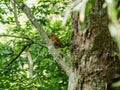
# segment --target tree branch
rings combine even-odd
[[[24,39],[28,40],[32,40],[30,38],[26,37],[19,36],[11,35],[2,34],[1,36],[0,34],[0,37],[11,37]]]
[[[56,49],[55,48],[52,42],[48,37],[44,30],[40,25],[37,20],[33,15],[29,7],[26,6],[23,2],[19,2],[16,0],[13,1],[23,10],[23,11],[27,16],[28,18],[34,26],[39,32],[41,36],[45,41],[48,48],[50,52],[56,61],[61,67],[62,69],[63,67],[63,69],[67,74],[68,76],[70,74],[71,70],[71,69],[62,59],[60,55],[58,50]]]
[[[29,50],[27,50],[26,53],[28,58],[29,64],[29,78],[32,78],[33,76],[33,60]]]
[[[35,41],[27,37],[17,36],[13,35],[9,35],[3,34],[4,35],[0,35],[0,37],[8,37],[19,38],[29,40],[31,43],[24,46],[17,56],[10,61],[7,66],[7,67],[11,65],[22,53],[24,50],[32,44],[36,44],[41,46],[48,47],[46,45]]]
[[[25,45],[15,58],[13,58],[7,65],[8,68],[19,56],[23,53],[23,50],[24,52],[26,48],[31,46],[32,43],[28,43],[30,44]]]
[[[13,11],[16,24],[17,27],[20,28],[20,24],[17,16],[17,12],[16,3],[15,2],[11,2],[13,7]]]
[[[3,34],[1,35],[0,36],[1,37],[8,37],[19,38],[29,40],[35,44],[42,46],[47,47],[45,44],[37,42],[36,41],[31,39],[27,37],[17,36],[13,35],[9,35]]]

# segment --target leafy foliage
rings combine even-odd
[[[42,89],[43,90],[66,90],[67,88],[67,77],[66,75],[57,64],[54,60],[50,53],[48,51],[46,47],[41,46],[37,44],[33,44],[29,47],[28,47],[24,50],[29,50],[32,57],[34,63],[33,72],[33,76],[31,79],[29,76],[29,70],[28,72],[29,66],[29,62],[26,53],[26,51],[23,51],[21,55],[18,57],[16,59],[10,66],[7,66],[21,51],[24,46],[32,42],[30,41],[33,40],[38,43],[44,43],[39,34],[31,24],[30,22],[23,13],[20,9],[17,9],[17,17],[19,21],[20,26],[17,25],[14,14],[14,8],[16,7],[13,7],[11,2],[7,1],[1,0],[1,6],[0,8],[1,16],[0,22],[3,27],[7,26],[4,30],[4,32],[0,34],[4,35],[0,36],[0,40],[2,41],[0,44],[0,77],[0,89],[10,89],[15,90],[13,89],[18,89],[23,90],[21,89],[26,89],[30,90],[31,89],[38,90]],[[61,39],[63,43],[68,43],[69,37],[69,27],[62,27],[62,22],[61,20],[57,20],[57,18],[54,19],[54,15],[55,16],[61,17],[61,14],[63,11],[68,2],[68,0],[64,1],[60,0],[36,0],[38,4],[34,5],[35,4],[31,5],[33,7],[30,7],[34,15],[38,20],[39,22],[49,35],[49,33],[54,32]],[[23,1],[24,0],[20,0],[20,2]],[[5,35],[9,35],[7,36],[3,36]],[[27,3],[26,1],[23,2]]]
[[[48,51],[47,48],[39,44],[40,43],[44,44],[45,42],[41,38],[39,34],[35,29],[22,11],[19,7],[9,0],[0,0],[0,26],[1,24],[0,32],[0,63],[0,89],[9,89],[14,90],[18,89],[23,90],[23,89],[34,90],[41,90],[39,89],[46,90],[66,90],[67,88],[67,81],[68,77],[66,75],[57,64],[54,60],[54,59]],[[67,52],[65,53],[70,54],[69,47],[67,46],[69,42],[70,36],[71,22],[71,18],[67,17],[66,25],[64,26],[63,27],[62,22],[63,18],[62,15],[67,6],[70,1],[71,0],[32,0],[35,1],[28,4],[29,3],[27,2],[31,0],[18,0],[19,2],[23,2],[27,4],[28,7],[32,10],[32,12],[37,19],[40,24],[45,30],[48,35],[51,33],[55,33],[61,40],[66,47],[62,48],[62,51]],[[112,4],[108,2],[106,2],[110,0],[106,0],[106,1],[105,5],[109,8],[107,9],[111,9],[115,12],[110,16],[109,11],[108,14],[112,22],[112,24],[116,24],[117,20],[117,14],[119,14],[120,8],[120,7],[115,8],[116,4],[114,0]],[[85,1],[89,1],[84,3],[84,0],[81,2],[85,4],[84,8],[79,9],[84,12],[82,15],[86,14],[84,15],[86,19],[88,15],[90,10],[93,5],[94,0],[87,0]],[[29,50],[33,61],[33,76],[31,79],[29,76],[29,63],[26,51]],[[33,44],[31,46],[27,46],[20,56],[19,54],[24,46],[31,43]],[[18,54],[18,56],[13,63],[8,66],[7,65],[17,56]],[[71,14],[69,10],[72,8],[68,8],[69,14]],[[111,29],[114,32],[115,27]],[[119,82],[116,86],[120,86]],[[15,16],[16,14],[14,13],[17,13],[17,17]]]

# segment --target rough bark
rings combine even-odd
[[[71,40],[70,45],[71,49],[73,73],[72,71],[69,77],[69,81],[68,90],[110,90],[110,86],[113,81],[114,80],[119,78],[120,76],[120,63],[117,55],[118,51],[118,48],[116,44],[113,40],[109,32],[108,27],[108,19],[107,12],[106,8],[103,9],[102,7],[104,0],[95,0],[94,3],[94,4],[86,21],[86,24],[84,30],[80,27],[79,14],[80,13],[74,12],[72,15],[72,27],[73,29],[71,33]]]

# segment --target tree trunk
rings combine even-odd
[[[72,61],[72,71],[69,77],[69,81],[68,90],[112,90],[111,88],[111,84],[114,80],[119,78],[120,76],[120,64],[119,59],[117,55],[118,51],[118,48],[116,44],[113,40],[109,32],[108,27],[108,20],[107,11],[105,7],[104,9],[102,8],[104,1],[105,0],[95,0],[93,6],[85,23],[86,23],[84,29],[80,27],[79,13],[78,12],[74,12],[72,15],[72,27],[73,29],[71,33],[71,40],[70,45],[71,49]]]

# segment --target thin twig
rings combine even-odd
[[[17,27],[20,28],[20,23],[18,19],[17,13],[17,9],[16,4],[15,2],[12,2],[13,10],[15,20],[16,24]]]
[[[19,58],[19,57],[23,52],[23,50],[24,52],[26,48],[31,46],[32,44],[33,43],[28,43],[30,44],[25,45],[22,49],[17,55],[17,56],[10,61],[7,65],[8,68],[17,58]]]
[[[0,37],[11,37],[24,39],[33,41],[31,39],[27,37],[19,36],[11,35],[4,34],[0,35]]]
[[[40,43],[27,37],[20,36],[10,35],[9,35],[4,34],[0,35],[0,37],[8,37],[19,38],[28,40],[34,43],[35,44],[45,47],[47,47],[47,45],[42,43]]]

